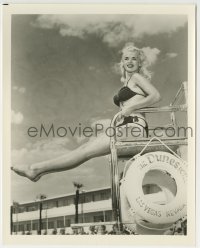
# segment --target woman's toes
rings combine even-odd
[[[20,175],[24,175],[24,173],[19,169],[15,167],[11,167],[12,170],[16,173]]]
[[[39,176],[37,172],[31,169],[30,168],[30,167],[27,168],[23,170],[20,167],[20,169],[16,167],[12,166],[11,169],[12,170],[17,174],[21,176],[26,177],[30,180],[35,182],[42,176]]]

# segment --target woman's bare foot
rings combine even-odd
[[[15,166],[11,167],[11,171],[12,170],[16,173],[21,176],[27,177],[29,179],[34,182],[38,181],[40,178],[44,173],[43,173],[37,169],[33,169],[31,165],[27,166]]]

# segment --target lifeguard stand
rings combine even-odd
[[[122,222],[121,218],[120,195],[120,179],[118,161],[122,159],[127,160],[141,152],[142,150],[153,137],[143,138],[131,138],[127,137],[123,140],[117,140],[116,133],[112,136],[110,140],[110,147],[111,151],[110,162],[111,184],[112,200],[112,204],[114,220],[120,225]],[[187,82],[183,82],[174,99],[170,105],[168,106],[158,108],[154,107],[141,109],[134,112],[143,113],[159,113],[164,112],[170,114],[171,120],[170,126],[176,130],[177,126],[176,117],[176,112],[180,111],[187,112]],[[180,151],[180,146],[187,146],[187,137],[185,136],[182,137],[176,136],[172,137],[164,137],[160,138],[161,141],[181,157],[182,155]],[[145,150],[145,153],[149,152],[158,151],[169,151],[166,147],[161,145],[160,141],[155,139],[151,142]],[[114,117],[111,123],[111,128],[116,128],[118,113]],[[185,99],[185,103],[177,105],[177,101],[180,100],[181,93]],[[165,127],[162,128],[165,129]]]

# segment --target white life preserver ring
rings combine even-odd
[[[127,172],[123,181],[124,192],[131,207],[133,211],[144,219],[152,223],[158,224],[167,223],[173,223],[187,214],[186,194],[187,186],[186,188],[187,180],[187,166],[182,160],[171,154],[166,152],[157,151],[155,152],[151,152],[137,158],[136,160],[132,162]],[[157,170],[164,171],[170,174],[176,183],[177,189],[175,197],[168,203],[161,205],[148,201],[145,196],[142,189],[143,181],[145,174],[152,170]]]

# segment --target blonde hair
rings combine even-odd
[[[139,61],[139,74],[140,74],[149,80],[151,80],[152,73],[146,68],[150,65],[150,64],[143,50],[136,47],[135,47],[133,43],[127,43],[123,49],[122,50],[122,56],[128,52],[137,52],[137,56]],[[126,80],[126,75],[122,60],[121,60],[120,64],[119,62],[122,78],[121,76],[121,81],[124,83]]]

